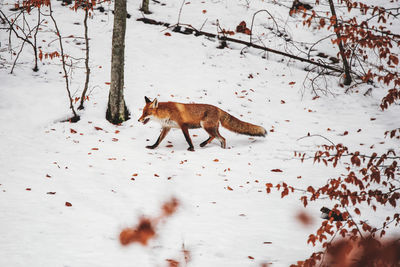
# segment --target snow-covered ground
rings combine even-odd
[[[167,266],[170,258],[184,263],[182,249],[190,250],[191,260],[186,266],[258,266],[262,263],[271,263],[275,266],[286,266],[306,258],[318,248],[306,243],[308,235],[314,232],[321,222],[319,209],[330,202],[311,203],[305,211],[314,218],[314,224],[305,228],[295,217],[305,210],[298,200],[302,194],[297,192],[282,201],[279,191],[266,195],[265,183],[285,182],[301,188],[311,185],[317,186],[344,172],[344,166],[333,169],[307,161],[303,163],[294,158],[294,151],[312,153],[327,140],[318,137],[299,139],[310,133],[324,136],[335,143],[344,143],[351,149],[368,153],[398,146],[393,140],[382,140],[385,131],[398,127],[399,105],[382,112],[378,106],[385,91],[375,87],[370,96],[363,96],[370,86],[361,86],[345,95],[336,78],[328,79],[329,94],[313,100],[310,89],[302,87],[306,72],[295,62],[289,63],[272,54],[263,59],[261,52],[251,49],[241,55],[242,45],[230,44],[226,49],[216,49],[219,43],[209,38],[183,35],[160,26],[147,25],[135,20],[143,15],[137,10],[140,1],[129,1],[128,11],[132,16],[127,22],[125,76],[125,100],[131,113],[131,119],[119,126],[110,125],[105,119],[110,77],[110,63],[113,16],[105,4],[107,14],[96,11],[89,23],[91,70],[89,99],[78,123],[60,122],[71,116],[59,59],[43,60],[37,73],[32,72],[32,54],[27,46],[12,75],[8,74],[14,59],[3,49],[1,55],[4,66],[0,70],[0,215],[0,266]],[[192,102],[213,104],[241,119],[265,127],[268,131],[267,138],[251,138],[221,129],[221,133],[227,140],[227,149],[221,149],[217,140],[202,149],[198,146],[209,136],[202,129],[190,131],[196,152],[186,151],[187,144],[180,130],[172,131],[156,150],[145,149],[158,138],[160,126],[154,123],[143,125],[138,122],[145,95],[163,101]],[[203,30],[216,33],[216,18],[223,29],[232,30],[243,20],[250,24],[253,12],[266,7],[281,21],[290,20],[291,34],[295,40],[310,42],[319,38],[314,31],[294,26],[293,21],[301,18],[288,18],[287,9],[262,2],[238,1],[193,1],[183,6],[180,21],[198,28],[206,21]],[[181,202],[178,211],[158,227],[156,237],[146,247],[136,244],[124,247],[119,242],[119,234],[123,228],[135,226],[141,216],[158,216],[161,204],[175,196]],[[53,2],[55,14],[62,36],[83,37],[83,11],[74,12]],[[172,23],[177,22],[182,1],[168,1],[165,6],[150,2],[151,18]],[[58,50],[50,20],[38,34],[43,53]],[[71,87],[74,97],[79,97],[84,84],[83,60],[73,68]],[[66,54],[77,58],[84,57],[84,41],[78,38],[65,38]],[[386,217],[387,208],[370,216],[369,223]],[[7,48],[8,34],[0,30],[2,49]],[[268,19],[264,16],[256,25],[261,28]],[[326,45],[324,49],[336,56],[336,51]],[[247,35],[235,34],[235,38],[249,39]],[[4,12],[11,6],[2,1]]]

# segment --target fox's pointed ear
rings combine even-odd
[[[158,102],[157,98],[155,98],[152,103],[153,104],[151,104],[153,108],[157,108],[158,106]]]
[[[146,103],[150,103],[151,101],[146,95],[145,97],[145,101]]]

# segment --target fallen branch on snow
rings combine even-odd
[[[220,36],[216,34],[203,31],[195,29],[193,26],[186,24],[179,24],[171,25],[170,23],[162,22],[147,18],[140,18],[136,21],[140,21],[146,24],[164,26],[169,28],[173,28],[173,31],[179,33],[188,35],[193,34],[196,36],[206,36],[210,38],[215,38],[222,41],[242,44],[244,45],[276,54],[291,58],[292,59],[318,66],[335,72],[342,73],[344,72],[343,69],[324,64],[320,62],[313,61],[312,59],[308,59],[277,50],[263,46],[258,45],[251,42],[241,40],[225,36]]]

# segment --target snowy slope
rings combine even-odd
[[[265,183],[286,182],[300,187],[323,184],[328,178],[339,176],[345,166],[334,169],[293,159],[294,151],[312,152],[327,141],[319,137],[300,139],[309,133],[322,135],[336,143],[345,143],[351,148],[368,153],[372,144],[378,153],[397,144],[390,140],[377,145],[386,130],[398,127],[398,105],[382,113],[378,105],[383,92],[375,88],[370,97],[361,96],[369,87],[359,87],[359,93],[344,94],[335,77],[328,81],[332,94],[313,100],[310,91],[301,88],[306,72],[296,63],[278,62],[276,56],[270,55],[265,60],[259,51],[251,50],[241,56],[241,46],[230,44],[228,49],[216,49],[217,42],[208,38],[182,35],[160,26],[152,26],[135,21],[143,15],[137,10],[140,1],[129,1],[128,11],[133,17],[127,21],[125,79],[125,100],[133,118],[119,126],[110,125],[104,118],[107,104],[113,15],[96,12],[90,23],[92,76],[90,99],[77,124],[59,122],[70,116],[61,67],[57,59],[43,61],[38,74],[31,71],[31,51],[26,50],[12,76],[9,65],[0,70],[0,124],[0,171],[0,266],[168,266],[167,258],[183,261],[182,247],[191,252],[191,260],[187,266],[258,266],[262,263],[271,263],[275,266],[286,266],[308,257],[316,248],[306,244],[307,237],[320,225],[319,209],[330,202],[310,203],[305,212],[315,218],[313,225],[305,228],[294,218],[302,209],[299,192],[281,201],[280,193],[265,194]],[[144,148],[158,138],[160,126],[154,123],[142,125],[137,122],[144,104],[144,95],[162,101],[195,102],[213,104],[246,121],[264,126],[268,131],[267,138],[249,138],[221,129],[221,133],[227,140],[227,149],[221,149],[216,141],[202,149],[198,145],[208,137],[202,129],[190,131],[196,152],[186,151],[187,144],[180,130],[171,131],[158,149],[150,150]],[[287,9],[261,2],[246,6],[246,1],[203,1],[184,5],[180,21],[199,28],[207,18],[203,30],[215,32],[215,22],[218,18],[222,27],[233,30],[243,19],[249,23],[255,10],[268,7],[282,20],[287,19]],[[157,236],[146,248],[136,244],[125,247],[120,245],[118,237],[121,229],[134,226],[142,215],[158,216],[161,204],[173,196],[180,201],[179,211],[157,228]],[[83,27],[73,22],[82,22],[84,16],[62,7],[56,1],[54,8],[62,36],[83,36]],[[151,18],[172,23],[177,21],[182,1],[169,1],[165,7],[151,3]],[[71,89],[78,97],[84,83],[84,71],[81,62],[73,69]],[[67,53],[78,58],[83,56],[84,45],[76,45],[81,40],[72,38],[65,41]],[[55,38],[49,30],[50,22],[43,31],[43,49],[54,51],[58,42],[48,43]],[[316,37],[307,29],[295,29],[292,35],[310,41]],[[386,217],[384,209],[371,217],[371,221]],[[5,44],[8,38],[2,31],[1,42]],[[235,38],[249,38],[236,33]],[[280,168],[283,172],[270,172]],[[9,54],[5,59],[12,62]]]

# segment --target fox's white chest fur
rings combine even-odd
[[[164,118],[162,119],[152,116],[152,120],[153,120],[161,124],[162,127],[169,128],[180,128],[178,124],[174,121],[169,119],[170,118]]]

